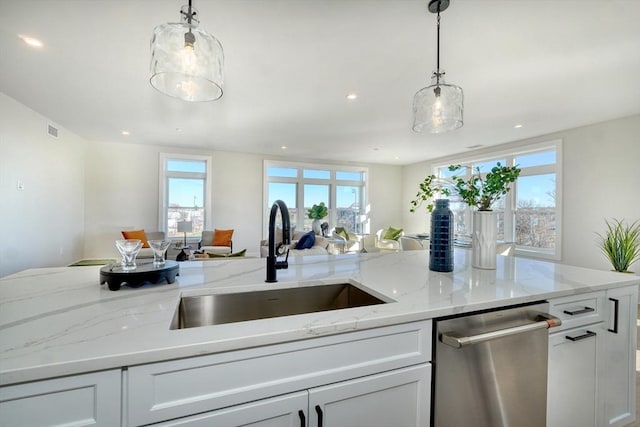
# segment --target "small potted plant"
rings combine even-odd
[[[612,219],[611,223],[605,219],[607,229],[603,235],[596,233],[599,237],[598,245],[601,250],[610,261],[615,271],[622,272],[633,273],[627,269],[636,261],[640,259],[640,221],[637,220],[630,224],[625,224],[624,220]]]
[[[320,220],[324,219],[328,214],[328,210],[324,202],[320,202],[319,204],[314,204],[308,211],[308,217],[313,220],[312,225],[312,229],[316,235],[321,235],[322,231]]]

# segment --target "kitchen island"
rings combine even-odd
[[[370,330],[423,322],[421,328],[427,331],[431,319],[450,315],[618,289],[640,284],[640,276],[601,271],[521,258],[499,256],[497,270],[483,270],[470,268],[470,251],[456,248],[454,273],[436,273],[428,270],[428,255],[426,251],[316,256],[291,259],[288,270],[278,270],[278,283],[265,284],[265,259],[236,259],[180,263],[180,273],[175,283],[131,288],[125,286],[115,293],[99,283],[99,267],[73,267],[32,269],[0,279],[0,385],[5,386],[80,374],[117,370],[156,363],[246,351],[322,338],[332,339],[353,332],[366,334]],[[238,292],[347,282],[355,285],[388,302],[384,304],[227,324],[176,330],[170,328],[180,297],[216,293]]]

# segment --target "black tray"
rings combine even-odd
[[[122,266],[118,263],[105,266],[100,269],[100,284],[107,283],[110,290],[115,291],[119,290],[122,284],[132,287],[139,287],[147,283],[156,284],[163,282],[170,284],[174,283],[177,275],[179,275],[179,262],[167,260],[163,266],[159,267],[155,267],[152,261],[142,263],[138,261],[136,270],[130,271],[122,271]]]

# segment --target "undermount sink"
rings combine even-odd
[[[387,303],[377,297],[366,292],[350,283],[325,284],[324,285],[233,293],[224,293],[182,297],[172,320],[170,329],[181,329],[245,321],[325,311]]]

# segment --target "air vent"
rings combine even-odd
[[[58,138],[58,129],[52,125],[50,123],[48,126],[48,132],[49,136],[56,138]]]
[[[483,146],[482,144],[477,144],[475,145],[465,147],[468,149],[474,149],[479,148]]]

